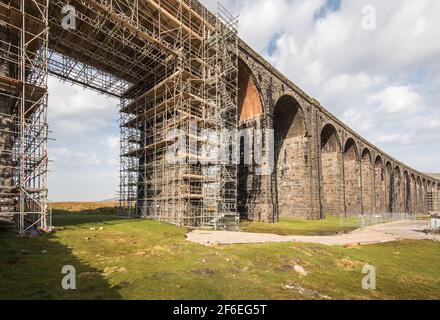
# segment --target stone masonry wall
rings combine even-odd
[[[310,218],[310,201],[308,196],[310,195],[310,186],[308,182],[309,173],[304,159],[307,155],[306,143],[303,137],[294,137],[284,141],[283,145],[275,148],[279,148],[279,157],[276,163],[276,172],[277,182],[276,184],[278,193],[277,197],[278,201],[278,212],[280,217],[301,218]]]
[[[378,212],[385,212],[387,211],[386,206],[386,178],[385,171],[384,169],[381,161],[375,163],[375,190],[376,198],[375,211]]]
[[[362,213],[361,202],[361,196],[360,165],[358,157],[358,153],[354,144],[350,144],[346,146],[344,154],[344,170],[345,188],[344,187],[345,194],[345,214],[348,216],[356,216]]]
[[[361,171],[362,184],[361,188],[362,192],[362,203],[363,213],[370,214],[374,213],[374,170],[371,158],[371,153],[367,152],[363,154],[361,161],[361,167],[362,173]]]
[[[248,88],[253,93],[247,100],[253,105],[242,113],[245,117],[242,127],[274,129],[276,137],[278,127],[282,126],[292,114],[301,116],[295,119],[301,121],[304,132],[294,136],[285,136],[277,140],[274,147],[276,158],[274,171],[271,176],[256,176],[257,164],[240,167],[240,200],[242,216],[254,220],[274,222],[280,217],[319,219],[329,215],[384,214],[388,212],[408,212],[415,214],[427,212],[427,183],[439,185],[440,181],[419,172],[394,159],[355,133],[322,107],[319,102],[309,96],[269,64],[245,44],[241,42],[239,56],[253,82]],[[277,117],[277,110],[287,96],[293,101],[284,111],[285,117]],[[255,104],[255,92],[259,93],[262,106],[261,114]],[[347,151],[341,141],[351,141],[351,146]]]

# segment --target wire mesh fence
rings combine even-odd
[[[411,220],[417,219],[418,216],[411,215],[408,213],[403,212],[399,213],[387,213],[365,214],[353,214],[341,215],[340,220],[340,224],[341,230],[352,228],[365,228],[371,226],[379,225],[384,224],[396,222],[410,221]]]
[[[394,230],[397,228],[407,229],[411,232],[417,232],[424,235],[426,240],[427,239],[437,240],[440,233],[440,215],[436,213],[435,214],[415,215],[403,212],[399,213],[382,213],[363,215],[346,215],[340,217],[340,233],[347,233],[357,229],[362,229],[370,227],[383,225],[380,230],[385,230],[387,224],[390,224],[390,230]],[[392,223],[403,222],[400,226]]]

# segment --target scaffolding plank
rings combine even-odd
[[[111,11],[101,5],[97,1],[91,0],[83,0],[87,3],[104,14],[108,15],[108,18],[121,25],[127,28],[127,29],[143,38],[144,40],[156,45],[169,54],[176,56],[179,55],[167,45],[163,42],[159,40],[147,33],[138,28],[130,23],[125,19],[116,14],[115,12]]]

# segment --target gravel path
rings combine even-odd
[[[440,241],[440,235],[427,235],[424,231],[427,225],[426,221],[406,221],[404,222],[398,222],[374,226],[356,230],[348,234],[329,236],[283,236],[270,234],[239,232],[195,230],[187,234],[188,241],[205,245],[226,244],[274,243],[287,242],[295,242],[312,243],[328,245],[342,245],[371,244],[395,241],[404,239],[427,240],[431,240]]]

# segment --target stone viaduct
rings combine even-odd
[[[425,214],[430,211],[439,211],[440,180],[412,169],[377,148],[349,128],[275,69],[240,39],[237,45],[235,17],[223,12],[224,18],[215,17],[196,0],[151,0],[147,1],[105,0],[7,0],[0,3],[0,218],[20,213],[22,228],[26,212],[39,215],[42,227],[46,225],[47,201],[46,177],[48,158],[46,150],[47,134],[47,78],[50,73],[60,78],[121,99],[121,140],[126,144],[121,149],[121,172],[126,175],[121,180],[121,202],[126,202],[130,218],[133,207],[137,216],[149,217],[177,224],[214,225],[229,214],[237,221],[237,209],[242,218],[273,223],[281,217],[320,219],[328,216],[395,213]],[[261,164],[240,165],[238,171],[238,197],[236,170],[221,164],[220,175],[197,164],[180,168],[165,162],[166,148],[171,143],[166,131],[170,128],[185,128],[187,136],[195,136],[189,125],[190,119],[221,128],[235,125],[238,111],[240,129],[275,129],[275,143],[264,145],[267,154],[274,149],[275,169],[270,175],[258,175]],[[76,9],[77,26],[65,31],[63,10],[73,5]],[[237,50],[238,54],[238,106],[237,101]]]
[[[425,214],[429,211],[439,210],[437,203],[440,195],[440,181],[428,175],[411,168],[390,156],[363,138],[343,123],[274,68],[242,41],[240,47],[240,92],[239,111],[241,128],[273,128],[275,133],[275,172],[269,177],[255,175],[256,165],[242,167],[240,171],[240,210],[242,217],[255,220],[272,222],[281,217],[316,219],[337,215],[352,216],[362,214],[375,214],[396,213]]]

